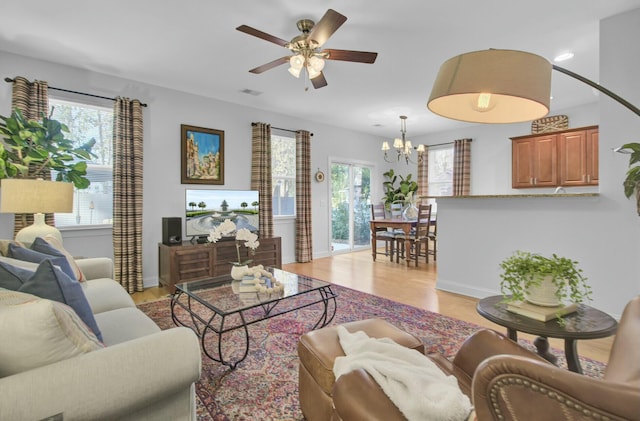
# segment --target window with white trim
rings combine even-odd
[[[428,150],[428,192],[430,196],[449,196],[453,195],[453,161],[454,149],[453,145],[445,145],[447,146],[431,147]]]
[[[53,98],[49,97],[49,103],[54,109],[52,118],[66,125],[69,129],[69,133],[65,133],[67,138],[73,140],[76,145],[80,146],[93,138],[97,141],[91,151],[95,156],[87,163],[87,178],[92,182],[87,189],[74,189],[74,195],[73,214],[59,213],[55,214],[56,227],[80,226],[112,224],[113,212],[113,108]],[[55,178],[55,173],[51,176]]]
[[[272,194],[273,206],[273,216],[295,216],[296,178],[296,138],[272,134],[271,139],[272,173],[272,182],[273,190]]]

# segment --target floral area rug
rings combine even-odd
[[[197,414],[199,420],[304,420],[298,401],[298,363],[296,347],[299,337],[313,327],[321,312],[321,303],[310,307],[275,317],[249,326],[250,344],[248,357],[233,370],[210,359],[203,353],[201,378],[197,384]],[[448,357],[453,357],[464,340],[475,331],[480,330],[480,326],[343,287],[333,285],[332,289],[337,295],[337,312],[332,324],[377,317],[381,318],[422,339],[426,352],[438,352]],[[139,308],[148,315],[163,329],[175,327],[171,315],[169,298],[155,302],[139,304]],[[602,378],[604,368],[603,364],[586,358],[580,358],[585,375]],[[231,350],[231,354],[244,352],[245,346],[240,334],[232,334],[225,338],[225,347]],[[559,365],[566,367],[563,352],[553,349],[553,353],[559,357]],[[530,343],[522,341],[523,345],[534,349]]]

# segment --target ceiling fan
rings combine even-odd
[[[378,53],[371,52],[331,49],[320,50],[322,46],[347,19],[345,16],[329,8],[317,24],[308,18],[297,21],[297,28],[303,33],[288,41],[271,35],[246,25],[242,25],[236,28],[237,30],[279,45],[289,49],[293,55],[285,56],[250,70],[251,73],[259,74],[278,66],[290,62],[289,72],[296,77],[305,69],[315,89],[326,86],[327,82],[322,71],[325,60],[333,60],[357,62],[371,64],[375,62]]]

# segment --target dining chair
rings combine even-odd
[[[405,250],[405,245],[406,235],[404,232],[396,233],[395,237],[396,243],[396,262],[399,262],[401,255],[403,258],[405,252],[409,253],[410,258],[414,260],[416,266],[418,266],[419,257],[425,257],[425,262],[428,263],[428,252],[429,230],[431,215],[431,204],[420,204],[418,207],[418,218],[415,227],[409,236],[409,238],[411,245],[409,250]],[[424,250],[421,248],[424,244]]]
[[[376,244],[371,244],[375,249],[375,254],[383,254],[390,257],[390,261],[393,261],[394,248],[395,244],[395,237],[394,232],[388,231],[388,228],[377,228],[375,234]],[[371,204],[371,220],[381,219],[385,219],[385,207],[383,203],[378,204]],[[377,241],[385,241],[385,249],[384,253],[377,251]]]
[[[427,256],[427,263],[428,261],[428,255],[433,255],[434,261],[437,261],[437,214],[433,214],[430,221],[430,228],[428,234],[429,239],[434,247],[431,250],[429,246],[429,242],[427,242],[426,250]]]

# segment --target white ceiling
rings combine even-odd
[[[441,63],[451,57],[465,52],[490,48],[518,49],[535,53],[550,59],[563,52],[572,51],[576,57],[560,65],[598,82],[599,20],[640,7],[640,0],[541,0],[525,2],[509,0],[451,0],[436,2],[423,0],[378,1],[352,0],[348,1],[250,0],[219,1],[209,0],[160,1],[156,0],[115,0],[99,2],[82,0],[36,1],[3,2],[0,29],[0,49],[11,52],[244,105],[385,137],[396,137],[399,131],[399,114],[408,115],[407,132],[410,137],[466,125],[433,115],[425,106],[433,81]],[[237,31],[235,27],[244,24],[287,40],[299,35],[295,22],[303,17],[318,21],[330,7],[349,18],[325,44],[324,48],[379,52],[375,64],[328,61],[323,71],[329,86],[305,91],[305,82],[290,75],[285,64],[259,75],[251,74],[248,70],[288,54],[286,48]],[[556,72],[553,76],[552,111],[595,101],[595,91],[582,83]],[[258,96],[241,93],[246,89],[261,92]]]

